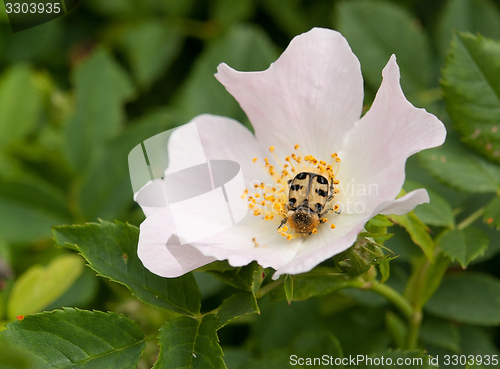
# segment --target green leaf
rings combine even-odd
[[[479,33],[487,37],[496,38],[500,38],[500,15],[498,10],[490,0],[448,0],[445,6],[437,28],[436,40],[440,57],[444,60],[445,55],[449,47],[452,36],[454,31],[467,31],[473,33]]]
[[[335,358],[343,358],[343,352],[338,339],[329,332],[323,331],[306,331],[301,334],[285,348],[271,351],[258,360],[253,360],[241,366],[240,369],[259,369],[264,368],[283,369],[290,368],[291,366],[299,368],[308,368],[314,365],[314,367],[327,367],[334,366]],[[316,362],[313,361],[316,357]]]
[[[218,65],[223,62],[237,70],[246,71],[266,70],[272,62],[276,60],[277,54],[274,46],[264,32],[255,27],[238,25],[230,29],[224,36],[213,41],[197,60],[179,95],[175,105],[186,121],[199,114],[207,113],[230,117],[243,122],[247,119],[236,101],[214,77]]]
[[[488,246],[489,240],[487,235],[478,228],[468,227],[467,228],[459,230],[458,229],[447,232],[440,237],[438,241],[438,244],[446,255],[453,261],[456,260],[459,262],[463,269],[465,269],[471,261],[483,255]]]
[[[399,358],[406,368],[424,369],[431,368],[437,368],[437,366],[431,365],[428,359],[428,355],[425,351],[415,350],[390,350],[385,352],[380,352],[370,355],[368,359],[362,356],[362,361],[357,363],[357,367],[364,369],[372,368],[374,369],[393,368],[398,362]],[[380,360],[384,356],[384,363]],[[375,361],[378,357],[379,362]],[[370,357],[373,360],[369,360]]]
[[[484,220],[488,225],[496,227],[498,229],[500,229],[500,197],[495,197],[486,207],[484,213]]]
[[[300,301],[305,300],[314,296],[320,296],[327,295],[345,288],[357,286],[355,281],[345,274],[339,274],[335,269],[326,267],[316,267],[313,271],[306,273],[294,276],[293,281],[293,301]],[[272,300],[281,300],[286,299],[285,290],[280,288],[279,289],[275,289],[270,293]]]
[[[402,7],[388,2],[374,1],[344,1],[339,4],[337,15],[338,30],[345,36],[357,57],[359,58],[365,80],[375,92],[379,88],[382,79],[381,73],[392,54],[396,54],[398,64],[401,70],[401,82],[403,89],[407,95],[412,95],[429,87],[433,83],[432,76],[430,46],[426,36],[419,26],[416,19]]]
[[[26,315],[41,311],[44,308],[64,294],[72,285],[82,273],[84,268],[84,264],[82,259],[77,255],[72,254],[68,255],[62,255],[54,259],[45,267],[38,265],[34,265],[18,278],[14,285],[8,301],[8,316],[11,320],[20,315]]]
[[[382,259],[378,265],[378,268],[381,275],[380,283],[384,283],[389,279],[390,275],[390,260],[392,259],[386,258],[382,258]]]
[[[500,281],[497,279],[485,274],[473,273],[468,272],[455,275],[451,275],[444,278],[440,287],[428,302],[425,308],[429,312],[440,317],[453,320],[461,323],[486,326],[500,325],[500,290]]]
[[[425,188],[429,195],[430,202],[419,205],[414,210],[415,215],[423,221],[427,225],[450,228],[454,227],[455,223],[452,206],[445,199],[432,190]],[[420,188],[424,188],[426,187],[418,182],[407,180],[404,185],[405,192],[409,192]]]
[[[434,242],[430,236],[428,227],[412,212],[402,215],[390,215],[389,218],[395,223],[401,226],[406,229],[414,243],[419,246],[428,259],[432,261],[434,260],[434,250],[435,246]]]
[[[292,275],[287,274],[285,275],[284,288],[285,294],[287,302],[290,304],[293,298],[293,280],[291,276]]]
[[[84,268],[83,272],[68,290],[43,310],[49,311],[69,306],[73,307],[84,308],[88,307],[93,300],[95,299],[99,289],[99,280],[94,271],[89,268]]]
[[[42,102],[42,94],[35,84],[34,74],[29,67],[23,64],[19,64],[6,70],[0,78],[0,150],[7,146],[11,142],[23,136],[31,131],[38,122],[39,116],[41,112]]]
[[[237,293],[232,295],[228,298],[224,300],[219,309],[217,316],[222,326],[225,325],[231,321],[245,315],[250,314],[256,313],[261,314],[255,297],[252,293],[245,292]]]
[[[182,37],[177,28],[172,23],[156,20],[148,20],[148,22],[132,26],[126,29],[122,37],[122,46],[125,51],[133,72],[135,78],[140,86],[144,87],[148,87],[164,73],[180,52],[182,44]]]
[[[73,80],[76,92],[76,99],[75,112],[66,124],[65,129],[67,143],[66,150],[69,161],[77,173],[84,171],[93,159],[92,155],[97,154],[104,141],[111,138],[118,133],[124,118],[123,104],[132,96],[133,91],[128,76],[106,50],[99,49],[80,64],[74,73]]]
[[[465,33],[457,33],[453,37],[445,68],[442,73],[443,77],[441,84],[447,109],[455,128],[459,133],[465,143],[487,158],[500,163],[500,42]]]
[[[386,325],[388,330],[391,334],[395,344],[399,347],[403,347],[405,345],[407,333],[407,327],[405,321],[396,314],[389,310],[386,314]]]
[[[255,3],[251,0],[242,0],[238,1],[226,0],[215,0],[210,3],[210,10],[211,18],[217,22],[223,27],[228,27],[234,23],[243,21],[248,19],[254,14],[255,10]]]
[[[127,157],[131,150],[145,140],[172,127],[171,117],[163,111],[147,115],[129,126],[117,137],[107,142],[99,157],[91,167],[83,180],[83,184],[79,196],[80,209],[85,219],[94,220],[98,218],[110,219],[117,218],[133,203],[133,192],[131,186]]]
[[[139,231],[137,227],[119,222],[113,223],[104,221],[100,223],[88,223],[84,225],[68,226],[58,226],[53,228],[55,240],[59,245],[75,249],[83,255],[92,269],[102,276],[126,286],[140,300],[155,307],[164,308],[183,314],[198,315],[200,310],[200,293],[193,275],[189,273],[177,278],[163,278],[148,271],[142,264],[137,255],[137,248]]]
[[[231,286],[241,290],[251,292],[255,295],[260,287],[266,274],[265,270],[255,262],[253,262],[246,266],[236,268],[232,267],[231,268],[227,262],[215,262],[197,270],[201,271],[205,271]]]
[[[218,338],[216,332],[220,328],[220,323],[214,314],[207,314],[200,320],[187,317],[181,317],[173,319],[165,324],[160,330],[159,338],[160,348],[160,354],[158,360],[152,369],[209,369],[226,369],[223,359],[223,353],[218,343]]]
[[[418,155],[421,163],[434,177],[448,185],[458,190],[469,193],[483,193],[496,192],[500,190],[500,166],[494,164],[467,149],[458,139],[453,133],[453,131],[449,131],[446,141],[441,147],[421,151]]]
[[[306,17],[301,2],[293,0],[268,0],[261,3],[264,10],[270,15],[273,20],[290,38],[307,31],[311,28],[312,24],[306,21]]]
[[[7,240],[11,242],[23,242],[32,241],[41,238],[48,238],[50,235],[50,227],[55,224],[67,223],[71,221],[71,216],[66,204],[64,198],[59,191],[41,181],[26,178],[17,180],[4,180],[0,179],[0,217],[2,220],[0,223],[0,234]]]
[[[4,337],[4,335],[0,334],[0,353],[1,351],[0,360],[0,368],[5,369],[30,369],[34,368],[36,357],[25,350],[22,350],[16,345],[12,342],[8,342]],[[4,328],[0,327],[0,331]]]
[[[413,269],[415,272],[410,277],[405,289],[405,296],[417,309],[421,309],[434,294],[440,285],[443,277],[448,268],[450,260],[441,253],[438,253],[432,264],[428,261],[426,257],[421,257],[417,264]],[[423,275],[419,271],[426,271]]]
[[[85,367],[88,368],[125,369],[135,369],[145,345],[145,340],[143,332],[134,322],[124,317],[111,312],[107,313],[96,311],[85,311],[76,309],[64,308],[64,309],[27,316],[23,320],[14,322],[7,325],[8,329],[0,334],[9,342],[13,342],[20,349],[28,351],[36,360],[36,364],[31,367],[40,369]]]
[[[382,244],[394,235],[387,233],[387,228],[392,226],[394,224],[384,215],[377,215],[369,220],[367,224],[366,223],[365,228],[370,234],[365,237],[370,237],[374,239],[376,243]]]
[[[366,226],[367,229],[370,228],[369,230],[374,233],[380,233],[384,232],[384,230],[393,225],[393,222],[392,222],[384,215],[379,214],[374,217],[370,219]]]
[[[451,350],[458,353],[460,349],[460,333],[457,325],[445,320],[433,318],[427,318],[421,328],[420,337],[426,343],[435,346]]]

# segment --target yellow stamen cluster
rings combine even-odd
[[[268,158],[264,158],[264,164],[263,168],[268,172],[274,181],[276,185],[266,185],[263,183],[253,185],[255,192],[251,193],[246,189],[241,197],[248,201],[248,207],[253,210],[254,217],[264,215],[262,219],[280,224],[283,219],[288,215],[288,210],[286,205],[288,201],[288,190],[289,186],[288,181],[294,178],[296,174],[305,171],[314,172],[322,175],[326,177],[335,185],[339,185],[339,180],[335,179],[339,168],[340,159],[336,153],[332,154],[332,163],[330,164],[323,160],[319,160],[311,155],[304,155],[299,151],[285,157],[285,165],[281,162],[275,152],[275,146],[270,146],[269,150],[274,156],[276,166],[281,169],[277,170],[270,162]],[[288,233],[289,228],[285,225],[277,229],[280,234],[290,240],[298,236],[295,230],[291,229],[292,234]],[[332,210],[338,213],[339,205],[335,205]],[[322,218],[321,223],[330,223],[327,218]],[[339,188],[334,188],[334,195],[339,193]],[[315,234],[319,231],[315,227],[311,233]],[[300,145],[295,145],[293,149],[298,150]],[[334,229],[336,226],[332,223],[329,228]],[[251,161],[257,163],[259,159],[255,158]],[[254,239],[255,247],[259,247]]]

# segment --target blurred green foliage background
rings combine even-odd
[[[32,29],[12,34],[4,8],[0,3],[0,327],[20,315],[67,306],[123,312],[150,334],[170,315],[150,308],[133,298],[125,288],[95,276],[80,257],[53,245],[51,226],[116,219],[138,225],[145,218],[135,204],[128,175],[127,153],[143,139],[181,124],[204,112],[232,117],[250,126],[241,108],[212,75],[222,61],[239,70],[261,70],[269,67],[293,37],[315,26],[333,28],[343,33],[361,62],[365,83],[365,103],[367,110],[381,81],[381,70],[394,52],[401,68],[403,91],[413,104],[433,112],[447,124],[450,138],[457,137],[444,107],[439,80],[454,29],[500,39],[500,5],[489,0],[403,0],[397,1],[267,0],[84,0],[70,14]],[[386,326],[400,324],[380,297],[354,289],[288,306],[284,301],[260,307],[263,313],[241,319],[218,332],[229,368],[236,368],[249,359],[289,353],[304,346],[303,337],[327,329],[339,338],[345,355],[367,354],[390,346],[393,339]],[[424,323],[421,337],[430,353],[499,353],[500,335],[498,328],[458,324],[429,314]],[[492,199],[495,193],[466,194],[443,185],[422,168],[416,157],[410,158],[407,167],[408,187],[423,185],[452,206],[458,222]],[[390,229],[395,235],[386,245],[401,257],[394,259],[390,284],[401,290],[407,280],[410,258],[419,251],[403,229]],[[477,225],[489,238],[490,245],[484,256],[468,268],[500,277],[500,239],[497,232],[478,220]],[[196,274],[202,293],[204,311],[215,308],[233,289],[207,274]],[[140,364],[145,369],[153,364],[157,347],[151,341]]]

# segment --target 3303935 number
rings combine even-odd
[[[9,15],[11,13],[18,14],[22,13],[26,14],[28,13],[35,14],[35,13],[42,14],[49,14],[53,13],[57,14],[61,12],[61,6],[60,8],[61,3],[37,3],[33,2],[29,3],[25,2],[23,3],[5,3],[6,11]]]
[[[495,366],[499,364],[498,355],[444,355],[444,365],[466,365],[464,364],[473,365],[493,365]]]

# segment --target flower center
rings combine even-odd
[[[299,145],[295,145],[293,153],[281,161],[274,152],[275,148],[271,146],[268,150],[274,155],[275,165],[270,164],[268,157],[264,159],[264,165],[258,163],[258,159],[254,157],[253,162],[262,166],[270,175],[274,183],[269,184],[254,183],[251,190],[246,189],[241,198],[248,201],[248,207],[253,211],[253,215],[277,224],[277,231],[288,240],[298,237],[305,237],[317,233],[319,224],[330,223],[330,229],[337,227],[326,218],[326,214],[332,211],[340,214],[340,208],[338,204],[333,204],[333,200],[339,192],[338,186],[340,182],[336,179],[341,161],[336,153],[331,154],[331,165],[325,161],[317,159],[311,155],[304,155],[300,152]],[[257,248],[259,243],[255,243]]]

